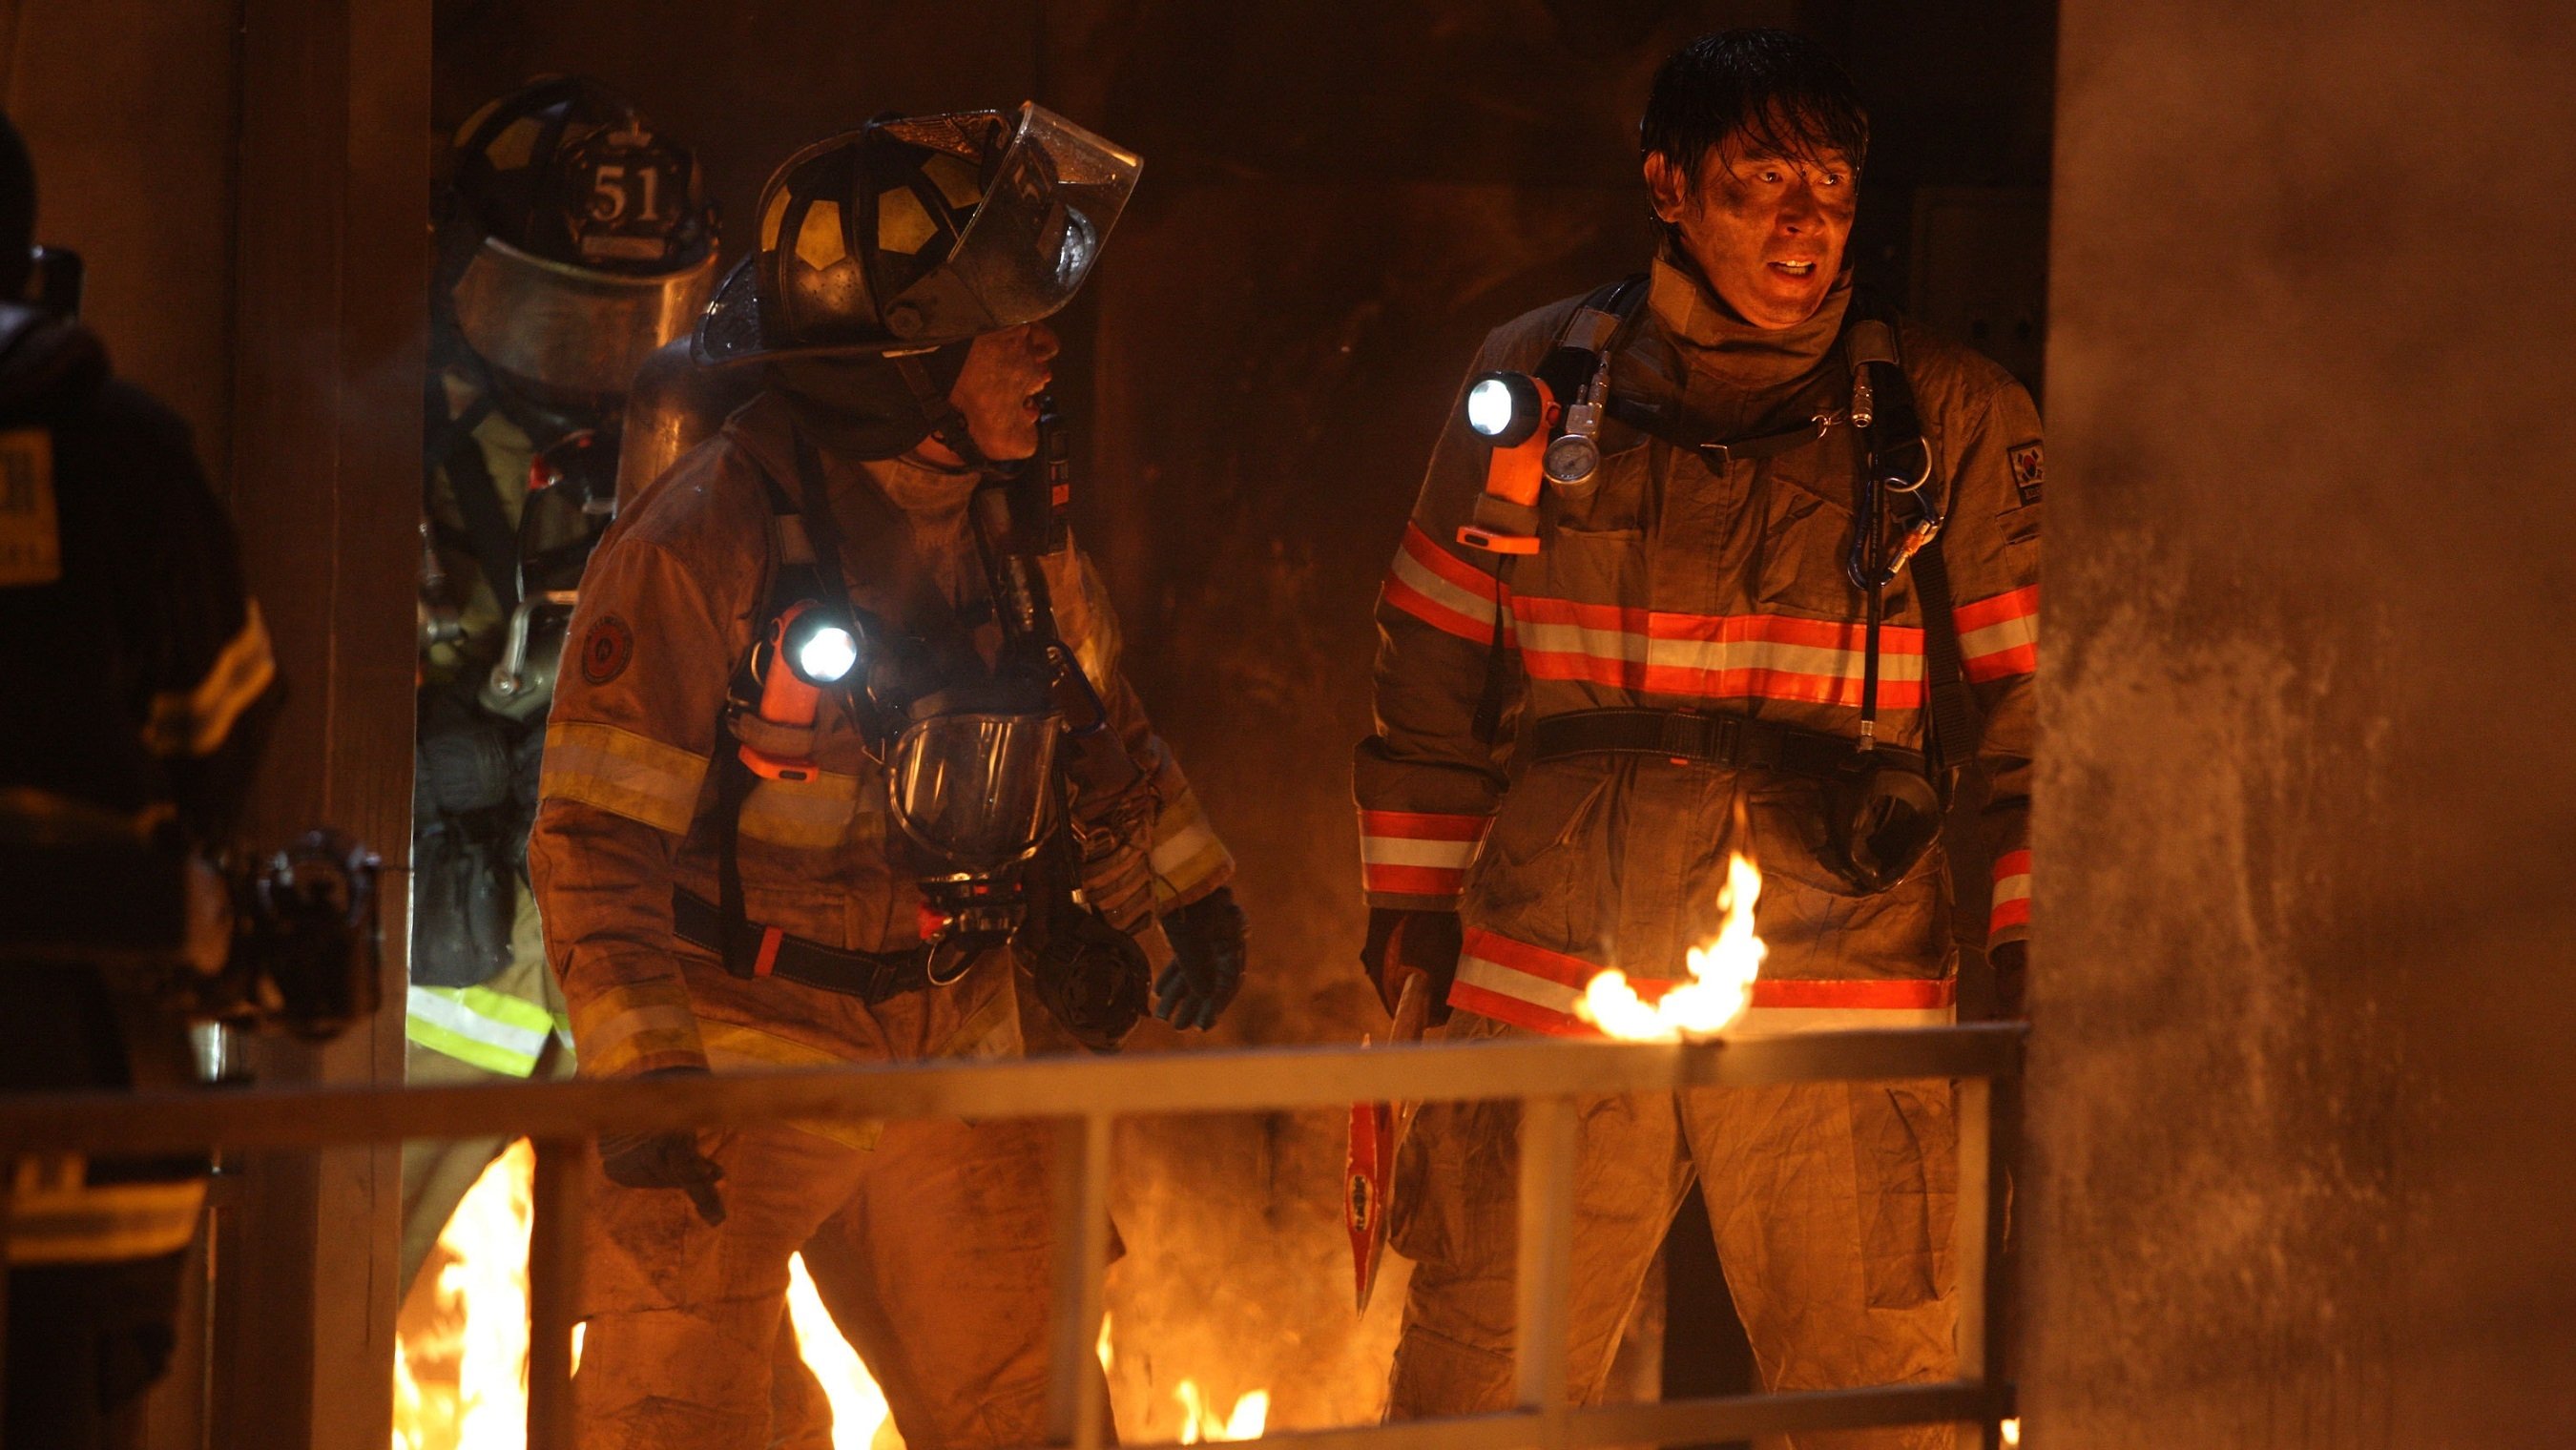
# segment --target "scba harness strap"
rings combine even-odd
[[[1577,711],[1533,722],[1529,753],[1542,761],[1589,753],[1630,754],[1784,772],[1824,781],[1842,868],[1863,890],[1881,890],[1905,876],[1937,834],[1957,770],[1973,756],[1977,729],[1940,541],[1948,505],[1897,344],[1897,314],[1872,293],[1853,298],[1835,349],[1849,364],[1852,391],[1846,409],[1822,408],[1808,425],[1719,441],[1689,436],[1664,405],[1613,391],[1606,403],[1608,417],[1678,448],[1697,453],[1713,467],[1772,458],[1821,443],[1836,426],[1851,426],[1858,436],[1853,535],[1846,570],[1866,601],[1862,715],[1859,740],[1791,728],[1732,712],[1640,709]],[[1910,569],[1923,621],[1926,677],[1925,750],[1921,755],[1880,745],[1876,737],[1886,587]],[[1632,280],[1593,292],[1562,333],[1542,367],[1581,373],[1585,360],[1562,356],[1589,341],[1593,375],[1608,377],[1610,357],[1645,291]],[[1486,688],[1474,722],[1480,739],[1493,740],[1509,690],[1502,625],[1511,555],[1503,558]]]
[[[685,892],[675,896],[675,935],[716,951],[727,972],[740,978],[780,976],[873,1002],[927,985],[925,947],[897,953],[852,952],[787,936],[776,927],[756,928],[748,919],[740,865],[740,816],[758,782],[742,752],[744,745],[775,755],[808,755],[813,745],[813,729],[796,732],[763,719],[756,708],[762,692],[760,655],[778,623],[797,604],[813,600],[854,620],[857,614],[841,569],[842,539],[828,503],[813,442],[800,432],[793,439],[804,506],[800,506],[765,468],[759,474],[770,512],[770,560],[759,621],[719,710],[716,797],[717,901],[711,905]],[[856,692],[844,688],[841,697],[855,709]],[[767,669],[788,668],[785,660],[769,659]]]

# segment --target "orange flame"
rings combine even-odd
[[[406,1315],[396,1334],[393,1450],[524,1450],[528,1313],[527,1253],[532,1216],[533,1150],[521,1139],[489,1164],[442,1231],[428,1312]],[[790,1259],[789,1313],[801,1356],[821,1383],[832,1411],[834,1450],[903,1450],[880,1389],[829,1318],[800,1255]],[[572,1353],[579,1364],[583,1326],[576,1326]]]
[[[1239,1397],[1231,1411],[1222,1417],[1216,1414],[1195,1379],[1183,1378],[1174,1392],[1184,1414],[1177,1439],[1181,1445],[1259,1439],[1265,1431],[1270,1399],[1267,1390],[1253,1390]]]
[[[902,1443],[892,1426],[887,1400],[859,1357],[840,1334],[822,1302],[800,1253],[790,1258],[789,1314],[800,1356],[820,1382],[830,1406],[833,1450],[873,1450],[881,1433],[891,1437],[894,1447]]]
[[[1633,1040],[1669,1040],[1717,1034],[1735,1022],[1749,1005],[1751,990],[1767,948],[1755,931],[1755,907],[1763,883],[1760,871],[1744,853],[1730,855],[1727,880],[1718,897],[1724,916],[1718,936],[1705,946],[1691,948],[1686,955],[1690,977],[1649,1004],[1617,969],[1607,969],[1591,979],[1576,1011],[1612,1037]]]

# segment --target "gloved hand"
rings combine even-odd
[[[2025,995],[2028,951],[2026,940],[2013,940],[1991,946],[1988,955],[1994,982],[1996,1019],[2006,1021],[2021,1020],[2026,1017]]]
[[[1156,980],[1153,1015],[1178,1029],[1211,1029],[1238,992],[1246,960],[1247,927],[1245,915],[1226,886],[1162,918],[1162,925],[1175,955]]]
[[[1427,1025],[1438,1026],[1449,1020],[1448,995],[1463,947],[1463,928],[1456,912],[1377,908],[1371,910],[1368,939],[1360,960],[1391,1017],[1396,1010],[1407,974],[1419,972],[1428,978],[1430,1004]]]
[[[722,1225],[728,1214],[715,1185],[725,1176],[720,1166],[700,1151],[698,1134],[691,1130],[674,1131],[602,1134],[598,1142],[604,1174],[613,1182],[628,1189],[675,1188],[686,1193],[701,1219],[711,1227]],[[676,1068],[644,1074],[648,1076],[695,1075],[704,1069]]]

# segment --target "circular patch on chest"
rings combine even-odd
[[[631,628],[620,618],[611,614],[596,621],[584,637],[581,649],[581,667],[584,678],[592,685],[606,685],[621,675],[631,660],[634,643]]]

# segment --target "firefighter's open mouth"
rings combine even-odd
[[[1817,266],[1813,259],[1802,261],[1774,261],[1767,264],[1770,268],[1792,277],[1803,279],[1811,275]]]

